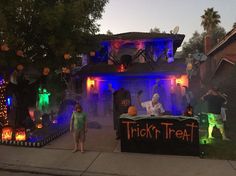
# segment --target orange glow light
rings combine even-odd
[[[175,80],[176,84],[180,84],[182,86],[187,86],[188,88],[188,79],[187,75],[182,75],[181,77],[177,78],[176,77],[176,82]]]
[[[178,84],[182,85],[183,81],[181,78],[177,78],[179,79],[176,79],[176,84]]]
[[[39,123],[35,126],[39,129],[43,128],[43,127],[42,123]]]
[[[10,127],[4,127],[2,130],[2,140],[12,140],[13,129]]]
[[[19,128],[21,129],[17,129],[15,135],[15,140],[18,141],[25,141],[26,139],[26,133],[24,128]]]
[[[126,70],[124,65],[122,63],[118,69],[118,72],[125,72]]]
[[[89,77],[88,76],[87,83],[87,88],[89,88],[93,85],[94,87],[95,83],[95,80]]]

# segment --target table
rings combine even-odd
[[[199,125],[198,118],[194,117],[176,116],[153,116],[141,115],[132,117],[125,114],[120,115],[121,143],[121,152],[128,152],[147,153],[170,154],[199,156]]]

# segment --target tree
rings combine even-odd
[[[109,29],[107,32],[107,35],[113,35],[113,34]]]
[[[236,28],[236,22],[234,22],[233,27],[234,28]]]
[[[56,67],[64,62],[63,57],[64,53],[69,52],[71,55],[76,53],[87,52],[94,47],[94,36],[99,30],[99,25],[95,22],[102,17],[102,13],[108,0],[30,0],[10,0],[6,1],[0,1],[0,6],[2,7],[0,10],[0,39],[2,44],[7,43],[12,52],[19,50],[23,51],[25,59],[29,62],[41,66],[41,67],[46,64]]]
[[[183,50],[182,55],[182,57],[187,58],[188,54],[192,54],[198,52],[196,51],[201,52],[203,52],[204,47],[203,44],[204,34],[200,34],[199,32],[195,31],[193,34],[193,35],[189,40],[188,42],[184,42],[182,52]]]
[[[201,16],[202,21],[201,24],[206,32],[208,33],[206,34],[212,34],[210,33],[214,30],[213,29],[217,27],[217,26],[220,22],[220,14],[219,16],[218,11],[214,11],[214,8],[206,8],[208,9],[204,10],[204,15]]]
[[[197,52],[204,53],[204,38],[207,34],[208,33],[204,32],[200,34],[199,32],[195,31],[193,34],[193,35],[189,40],[188,42],[184,42],[182,51],[182,57],[186,58],[188,55],[189,54],[193,54]],[[223,39],[223,38],[226,34],[226,32],[224,28],[220,26],[218,26],[212,30],[211,43],[212,41],[212,47],[214,47],[219,41]]]
[[[150,33],[160,33],[160,29],[156,27],[150,29]]]
[[[226,34],[226,32],[224,28],[220,26],[217,26],[217,27],[213,29],[212,34],[211,43],[212,41],[212,47],[213,47],[220,41],[221,41]]]

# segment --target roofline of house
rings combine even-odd
[[[223,61],[225,61],[229,63],[230,64],[235,65],[235,63],[231,61],[226,58],[222,58],[219,63],[218,63],[216,68],[212,75],[211,74],[211,79],[214,77],[220,66]]]
[[[223,45],[228,41],[230,41],[228,40],[236,34],[236,28],[234,28],[229,32],[228,32],[222,40],[214,47],[207,53],[207,57],[208,56],[210,55]]]

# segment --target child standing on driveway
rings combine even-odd
[[[85,134],[87,131],[87,117],[85,113],[84,113],[80,104],[78,104],[75,106],[75,110],[72,114],[70,124],[70,132],[73,132],[74,142],[74,148],[73,153],[78,151],[78,146],[80,146],[80,150],[82,154],[84,151]]]

